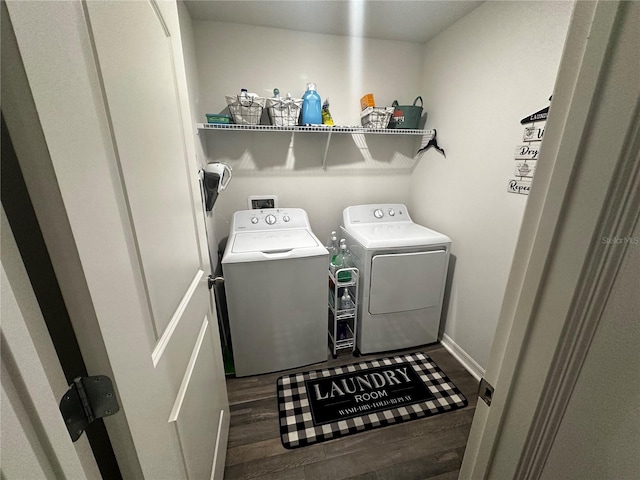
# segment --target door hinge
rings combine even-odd
[[[73,442],[77,441],[88,425],[97,419],[114,414],[120,410],[111,379],[106,376],[101,376],[81,377],[75,378],[69,389],[63,396],[60,402],[60,410],[70,435]]]
[[[481,378],[479,386],[479,391],[478,396],[490,407],[491,403],[494,391],[494,387],[487,382],[484,378]]]

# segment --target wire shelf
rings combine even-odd
[[[433,135],[435,130],[402,129],[374,128],[370,128],[350,126],[329,126],[321,125],[299,126],[254,125],[224,124],[197,123],[198,130],[251,131],[269,131],[292,132],[307,132],[330,133],[356,133],[371,134],[394,135]]]

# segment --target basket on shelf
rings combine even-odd
[[[392,104],[395,108],[394,112],[388,128],[403,129],[418,129],[423,109],[423,101],[421,96],[417,96],[412,105],[399,105],[396,100]],[[416,105],[419,99],[420,105]]]
[[[278,126],[293,126],[298,125],[298,122],[304,100],[287,97],[288,98],[270,98],[266,100],[267,110],[270,119],[271,125]]]
[[[250,125],[258,125],[260,122],[266,99],[262,97],[255,96],[227,95],[226,99],[231,116],[235,124]]]
[[[394,111],[394,107],[366,107],[361,113],[361,123],[363,127],[367,128],[382,129],[387,128]]]

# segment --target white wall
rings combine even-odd
[[[423,156],[412,176],[409,207],[414,220],[451,236],[456,262],[448,313],[444,328],[445,334],[483,369],[487,362],[527,197],[507,193],[507,180],[513,176],[515,147],[522,141],[522,118],[548,105],[548,98],[552,93],[573,4],[573,2],[487,2],[427,43],[424,50],[422,91],[428,116],[427,128],[437,128],[439,144],[447,151],[446,159],[433,150]]]
[[[262,96],[270,96],[276,86],[284,96],[288,92],[299,98],[304,92],[307,81],[315,82],[322,99],[329,98],[334,122],[339,125],[359,125],[359,99],[364,93],[373,92],[378,105],[390,105],[397,97],[400,102],[412,100],[419,92],[422,46],[416,43],[360,39],[214,22],[193,21],[194,40],[199,78],[199,102],[198,121],[205,122],[205,113],[218,113],[226,108],[225,95],[232,95],[245,88]],[[407,202],[413,153],[417,150],[416,138],[389,137],[367,138],[368,150],[365,156],[349,135],[333,135],[327,162],[327,172],[320,169],[327,138],[323,135],[287,134],[233,132],[200,132],[200,138],[210,161],[224,161],[234,168],[234,176],[228,188],[216,201],[216,210],[220,215],[216,224],[216,234],[220,239],[228,234],[228,222],[235,211],[247,208],[247,196],[257,194],[276,194],[282,206],[299,207],[307,210],[315,233],[323,241],[341,222],[342,208],[352,204],[382,202]]]
[[[408,191],[409,175],[355,175],[346,177],[330,174],[322,177],[291,176],[241,177],[234,177],[228,189],[219,196],[215,208],[219,217],[217,235],[221,239],[228,234],[228,225],[235,211],[247,208],[247,196],[255,194],[277,194],[280,206],[297,207],[305,209],[308,213],[313,231],[324,244],[331,230],[336,230],[342,222],[342,210],[349,205],[381,202],[386,203],[407,203],[409,199]]]
[[[243,88],[262,96],[270,96],[276,86],[284,96],[287,92],[298,98],[305,92],[307,82],[314,82],[323,101],[329,97],[334,122],[339,125],[360,125],[360,112],[359,99],[365,93],[373,92],[378,105],[389,105],[399,96],[399,100],[412,100],[418,93],[422,46],[416,43],[363,39],[216,22],[193,21],[199,73],[201,118],[205,121],[204,114],[219,112],[226,107],[225,95],[235,95]]]

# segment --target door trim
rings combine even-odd
[[[13,439],[3,444],[3,477],[14,478],[50,476],[58,478],[107,478],[110,471],[112,478],[121,478],[116,464],[114,471],[109,464],[104,464],[104,451],[90,446],[88,434],[73,444],[58,408],[58,396],[66,390],[67,383],[35,291],[21,251],[5,210],[6,197],[0,210],[2,298],[1,354],[2,358],[2,435]]]
[[[192,298],[205,272],[199,268],[181,301],[152,353],[152,359],[154,367],[156,368],[179,323],[183,316],[183,314]]]
[[[610,293],[622,264],[628,245],[624,243],[624,248],[605,248],[604,255],[598,251],[604,247],[600,238],[592,246],[587,256],[588,261],[577,290],[576,299],[560,340],[540,402],[516,474],[516,478],[534,479],[540,476],[584,363]],[[628,131],[625,154],[614,174],[614,180],[599,222],[598,231],[611,233],[611,239],[618,232],[632,232],[640,216],[640,163],[637,156],[640,149],[640,122],[636,122]],[[634,116],[640,119],[640,104],[638,104]]]

